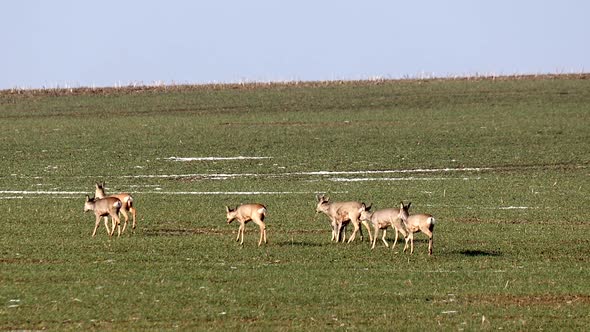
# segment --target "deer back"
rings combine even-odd
[[[107,215],[111,213],[118,214],[119,211],[122,206],[122,202],[118,199],[114,197],[107,197],[100,199],[96,200],[95,206],[101,213],[101,215]]]
[[[363,204],[359,202],[353,201],[347,202],[331,202],[325,203],[325,213],[331,217],[336,217],[339,215],[348,214],[349,218],[359,219],[361,212],[365,209]]]
[[[86,196],[85,211],[93,210],[97,215],[104,216],[114,213],[117,215],[122,205],[121,201],[118,199],[113,197],[97,198],[89,198],[89,196]]]
[[[261,204],[255,203],[245,204],[239,206],[235,209],[231,210],[232,209],[227,208],[227,214],[228,222],[233,219],[237,219],[243,222],[251,220],[259,220],[263,221],[266,215],[267,210],[265,206]]]
[[[383,226],[388,225],[392,225],[397,220],[401,221],[400,209],[396,208],[385,208],[387,209],[382,209],[375,211],[372,215],[372,220],[373,224]]]
[[[432,215],[428,214],[415,214],[409,216],[406,223],[409,231],[414,232],[418,232],[422,228],[426,228],[430,229],[435,225],[435,220]]]

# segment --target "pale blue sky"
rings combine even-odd
[[[590,1],[580,0],[535,1],[531,0],[439,0],[397,1],[393,0],[325,1],[318,0],[274,1],[267,0],[147,1],[20,0],[0,2],[0,28],[2,32],[0,59],[0,89],[76,86],[103,86],[162,83],[169,84],[258,81],[358,79],[377,77],[392,78],[431,76],[581,72],[590,71]]]

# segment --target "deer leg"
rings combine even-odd
[[[126,208],[121,208],[120,211],[121,213],[124,217],[124,223],[122,232],[123,234],[125,230],[128,222],[128,215],[126,211]]]
[[[348,225],[340,223],[339,234],[339,238],[342,243],[344,243],[346,240],[346,230],[347,226]]]
[[[241,233],[241,238],[240,245],[243,245],[244,240],[245,224],[246,223],[242,223],[240,227]]]
[[[432,256],[433,246],[433,232],[427,227],[423,227],[425,228],[420,230],[424,233],[424,234],[428,236],[429,240],[428,252],[430,256],[431,254]]]
[[[111,230],[110,235],[113,235],[115,230],[116,224],[115,220],[111,215]],[[105,216],[105,223],[108,219],[107,216],[106,218]]]
[[[114,214],[113,218],[115,221],[117,225],[118,235],[119,238],[121,234],[120,220],[117,214]],[[114,227],[113,229],[113,234],[114,232]]]
[[[343,243],[347,242],[346,237],[346,231],[349,223],[347,222],[343,222],[341,232],[341,242]]]
[[[347,243],[349,243],[353,241],[355,239],[357,231],[359,231],[360,228],[357,222],[350,222],[352,223],[354,228],[350,238],[349,239]]]
[[[375,249],[374,248],[376,244],[376,241],[378,237],[379,228],[378,227],[374,227],[375,229],[374,228],[374,233],[373,240],[370,242],[372,242],[372,246],[371,249]]]
[[[127,224],[126,220],[125,223],[123,225],[123,230],[122,228],[121,233],[124,233],[127,225]]]
[[[409,242],[412,236],[412,233],[410,233],[405,239],[405,245],[403,251],[403,252],[407,252],[406,251],[408,247]]]
[[[104,219],[104,224],[108,235],[111,236],[112,236],[112,231],[109,229],[108,224],[108,216],[105,216]],[[114,225],[113,227],[113,232],[114,230]]]
[[[114,235],[115,228],[117,225],[119,232],[119,236],[120,234],[120,228],[118,216],[115,214],[110,214],[111,218],[111,224],[112,228],[110,234],[111,236]],[[105,217],[105,224],[108,219],[108,217]]]
[[[346,240],[346,233],[348,225],[349,224],[343,224],[342,231],[341,229],[342,235],[341,234],[342,239],[342,243],[348,242]]]
[[[267,243],[266,236],[266,228],[264,222],[260,221],[254,221],[259,225],[260,231],[260,239],[258,245],[259,246],[261,245],[263,240],[264,240],[265,245]]]
[[[331,221],[332,235],[331,241],[337,241],[337,235],[336,230],[337,228],[336,223],[335,221]]]
[[[362,242],[364,238],[360,221],[357,221],[358,226],[358,230],[361,242]]]
[[[388,247],[389,246],[386,240],[385,240],[387,229],[384,229],[383,232],[382,240],[386,247]]]
[[[336,222],[336,242],[338,243],[342,241],[343,243],[345,240],[346,232],[345,234],[346,225],[345,225],[341,222]]]
[[[242,224],[240,222],[240,225],[238,229],[236,241],[237,242],[239,241],[241,229],[242,228]]]
[[[397,228],[394,227],[395,231],[395,239],[393,244],[392,249],[393,250],[398,240],[398,232]]]
[[[92,236],[93,237],[95,236],[98,226],[99,228],[100,221],[100,217],[98,216],[96,216],[95,226],[93,231]]]
[[[368,232],[370,242],[373,242],[373,240],[370,229],[369,225],[367,221],[362,221],[363,224],[367,230],[367,234]]]
[[[136,209],[134,207],[130,207],[129,210],[132,214],[133,222],[132,227],[133,231],[136,227]]]

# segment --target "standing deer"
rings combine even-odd
[[[371,249],[374,249],[377,241],[379,229],[383,229],[383,233],[382,240],[386,247],[390,247],[385,239],[387,230],[390,225],[395,231],[395,239],[391,249],[394,249],[398,239],[398,232],[402,234],[404,238],[407,236],[407,232],[403,224],[402,217],[403,217],[401,209],[393,208],[387,208],[371,212],[369,207],[362,212],[360,217],[361,221],[369,221],[372,223],[374,231],[373,241]]]
[[[332,236],[331,241],[340,242],[342,230],[349,222],[353,224],[354,229],[348,241],[348,243],[354,240],[357,232],[360,232],[360,238],[362,242],[363,237],[362,230],[360,226],[361,222],[359,218],[361,213],[365,208],[364,203],[354,202],[356,201],[344,202],[330,202],[329,197],[325,197],[324,195],[317,195],[316,198],[317,202],[316,213],[324,213],[329,217],[332,228]],[[362,222],[369,234],[370,241],[372,242],[372,238],[369,226],[367,222]],[[345,233],[342,236],[342,242],[345,242]]]
[[[122,203],[122,207],[119,211],[124,215],[125,221],[122,232],[124,232],[126,228],[128,221],[128,216],[127,212],[131,212],[133,219],[132,229],[136,229],[136,210],[133,204],[133,197],[127,193],[123,193],[106,196],[104,189],[105,187],[105,182],[101,183],[96,183],[95,197],[98,198],[113,197],[119,199]]]
[[[428,252],[431,256],[433,253],[433,233],[434,227],[436,220],[432,215],[428,214],[421,214],[409,215],[410,203],[405,207],[402,201],[400,204],[402,219],[404,222],[405,227],[408,233],[408,235],[405,240],[404,253],[407,249],[408,245],[408,240],[411,245],[411,249],[410,253],[413,253],[414,249],[413,242],[413,233],[421,232],[428,236],[429,240]]]
[[[267,210],[264,205],[255,203],[256,204],[245,204],[238,206],[233,210],[226,206],[226,211],[227,223],[230,224],[235,218],[240,224],[236,241],[240,241],[240,233],[241,235],[241,240],[240,244],[243,245],[244,237],[245,224],[252,221],[258,225],[260,229],[260,239],[258,245],[259,246],[263,243],[261,242],[267,243],[266,232],[266,226],[264,222]]]
[[[94,237],[99,226],[101,216],[104,217],[104,224],[108,235],[111,236],[114,234],[115,226],[119,227],[118,228],[118,237],[121,233],[120,224],[120,220],[118,216],[120,210],[122,206],[122,202],[118,199],[113,197],[108,197],[100,199],[91,198],[86,194],[86,200],[84,206],[84,212],[90,211],[94,211],[95,217],[96,217],[95,226],[92,235]],[[109,231],[108,223],[107,223],[109,215],[112,221],[112,230]]]

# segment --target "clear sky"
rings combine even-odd
[[[351,79],[470,75],[590,72],[590,0],[360,0],[356,1],[340,0],[215,0],[205,1],[171,0],[167,1],[135,0],[19,0],[0,2],[0,30],[2,34],[0,52],[0,89],[77,86],[108,86],[138,84],[171,84],[229,82]]]

